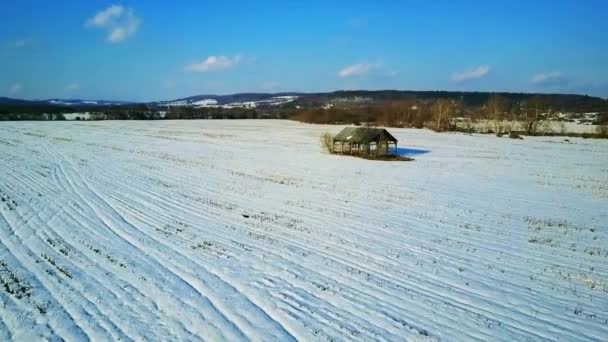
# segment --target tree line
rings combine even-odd
[[[331,108],[327,109],[313,108],[306,108],[290,111],[287,116],[291,119],[303,122],[322,124],[361,124],[394,127],[413,127],[420,128],[425,127],[437,131],[466,130],[472,132],[475,122],[484,121],[491,125],[491,129],[494,133],[503,134],[516,130],[529,135],[537,134],[543,122],[560,112],[549,96],[538,95],[529,97],[523,100],[515,101],[505,96],[496,94],[488,97],[486,102],[473,106],[467,105],[463,98],[440,98],[429,100],[412,99],[387,101],[355,107]],[[608,110],[599,114],[595,124],[608,124]],[[514,127],[514,122],[521,123],[518,127]],[[571,120],[566,117],[560,120]]]

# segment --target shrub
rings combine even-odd
[[[514,139],[523,139],[518,133],[514,131],[510,131],[509,134],[509,138]]]
[[[333,137],[330,133],[326,132],[321,135],[321,145],[327,152],[332,153],[334,152],[334,144]]]
[[[600,137],[604,138],[608,138],[608,125],[600,125],[596,127],[596,132]]]

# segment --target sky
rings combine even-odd
[[[7,0],[0,4],[0,96],[28,99],[47,99],[54,98],[143,101],[166,100],[201,94],[228,94],[240,92],[315,92],[348,89],[368,89],[496,91],[586,94],[608,98],[608,0],[451,1],[446,0],[306,1],[182,1],[134,0],[122,2],[89,0],[81,1]]]

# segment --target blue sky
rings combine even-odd
[[[3,17],[0,23],[0,96],[20,98],[78,98],[143,101],[176,98],[200,94],[225,94],[238,92],[327,91],[342,89],[468,90],[526,92],[530,91],[578,93],[608,97],[608,1],[599,0],[473,1],[424,0],[362,1],[158,1],[46,1],[20,0],[1,4]]]

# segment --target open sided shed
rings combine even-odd
[[[396,151],[398,140],[385,129],[380,128],[358,127],[346,127],[333,138],[333,147],[335,152],[343,153],[376,154],[374,155],[385,154],[389,154],[389,145],[393,143]]]

